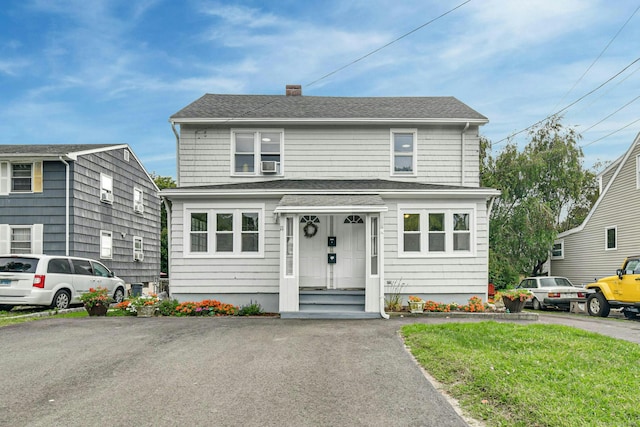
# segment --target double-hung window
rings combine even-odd
[[[134,261],[142,261],[144,260],[143,239],[143,238],[138,236],[134,236],[133,239],[133,257]]]
[[[415,176],[417,165],[417,129],[391,129],[391,175],[406,176]]]
[[[283,171],[283,131],[275,129],[273,130],[232,130],[232,175],[248,176],[277,175],[282,175]]]
[[[134,186],[133,195],[133,207],[135,212],[140,214],[144,213],[144,194],[142,189],[135,187]]]
[[[605,250],[616,250],[617,248],[617,227],[613,226],[615,227],[607,227],[605,230]]]
[[[474,254],[474,208],[405,208],[399,207],[399,251],[401,256],[465,256]]]
[[[100,258],[105,259],[112,259],[113,255],[112,246],[112,232],[110,231],[100,230]]]
[[[564,259],[564,240],[561,240],[554,242],[551,252],[551,259],[554,260],[559,260]]]
[[[100,174],[100,201],[112,204],[114,199],[113,194],[113,180],[111,176],[104,174]]]
[[[11,165],[11,192],[32,192],[32,163],[15,163]]]
[[[24,227],[15,226],[11,227],[10,248],[10,252],[14,254],[25,254],[32,253],[32,230],[30,226]]]
[[[205,208],[187,208],[188,228],[187,235],[189,240],[184,243],[188,254],[196,256],[221,257],[263,257],[264,225],[264,206],[256,207],[238,207]]]

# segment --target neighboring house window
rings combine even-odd
[[[294,222],[292,217],[286,217],[286,256],[285,260],[286,266],[286,276],[293,276],[294,272],[294,228],[293,226]]]
[[[125,149],[124,150],[124,155],[123,153],[124,159],[124,161],[129,162],[130,160],[130,154],[129,150]]]
[[[144,257],[143,244],[143,239],[142,237],[134,236],[133,239],[133,257],[134,261],[143,261]]]
[[[416,175],[417,143],[417,131],[414,129],[403,130],[405,129],[391,129],[391,148],[392,156],[391,165],[392,175]]]
[[[561,241],[556,241],[553,245],[551,253],[551,259],[554,260],[559,260],[564,259],[564,240],[559,240]]]
[[[232,174],[237,175],[282,175],[282,151],[283,131],[279,130],[259,131],[254,131],[234,130],[232,133]]]
[[[401,241],[399,246],[401,255],[412,256],[431,256],[472,255],[474,251],[474,217],[472,209],[460,209],[456,208],[444,209],[400,209],[400,217],[401,230],[399,234]]]
[[[378,275],[378,217],[372,217],[371,220],[371,275],[374,276]]]
[[[17,227],[11,227],[10,253],[18,254],[25,254],[32,253],[32,232],[31,227]]]
[[[133,194],[133,207],[135,212],[140,214],[144,213],[144,197],[143,190],[138,188],[134,187]]]
[[[112,253],[112,232],[108,231],[100,230],[100,258],[107,259],[112,259],[113,254]]]
[[[12,164],[11,167],[12,174],[11,179],[11,192],[32,192],[32,163],[27,164]]]
[[[113,203],[114,198],[113,195],[113,180],[111,176],[104,174],[100,174],[100,201],[108,203]]]
[[[263,236],[263,208],[257,209],[249,208],[193,210],[187,214],[190,219],[189,240],[189,253],[193,255],[200,255],[226,257],[249,257],[262,256]]]
[[[610,227],[605,229],[605,249],[608,250],[613,250],[617,249],[617,227]]]

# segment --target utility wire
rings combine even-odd
[[[370,56],[380,51],[417,31],[449,14],[463,6],[472,0],[468,0],[464,2],[446,12],[410,31],[390,42],[341,67],[307,84],[305,87],[309,87],[341,71]]]
[[[640,9],[640,6],[638,6],[626,21],[609,42],[590,65],[569,90],[558,102],[553,109],[557,108],[564,100],[575,88],[582,80],[585,76],[590,70],[598,61],[618,36],[633,17]]]
[[[582,146],[581,148],[585,148],[608,137],[640,121],[640,118],[639,118],[616,130],[612,132],[589,143]]]
[[[599,121],[587,128],[582,131],[581,133],[585,133],[587,132],[598,125],[614,115],[618,112],[625,108],[640,98],[640,94],[638,96],[613,112]]]
[[[640,56],[633,61],[621,70],[594,89],[590,91],[568,105],[554,113],[549,115],[542,119],[527,127],[523,129],[513,133],[491,145],[495,146],[499,144],[510,139],[519,134],[531,129],[547,120],[553,116],[558,115],[564,112],[574,105],[581,101],[585,98],[597,91],[617,77],[629,68],[636,63],[640,61]]]

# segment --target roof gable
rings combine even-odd
[[[73,158],[79,155],[87,154],[97,152],[108,151],[121,148],[127,148],[127,144],[32,144],[22,144],[20,145],[0,145],[0,156],[5,157],[52,157],[56,158],[61,156],[69,158]]]

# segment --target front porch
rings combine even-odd
[[[291,312],[281,312],[281,318],[314,319],[359,319],[380,318],[380,313],[371,313],[365,312],[365,290],[339,290],[317,289],[315,290],[301,290],[299,294],[299,311]]]

